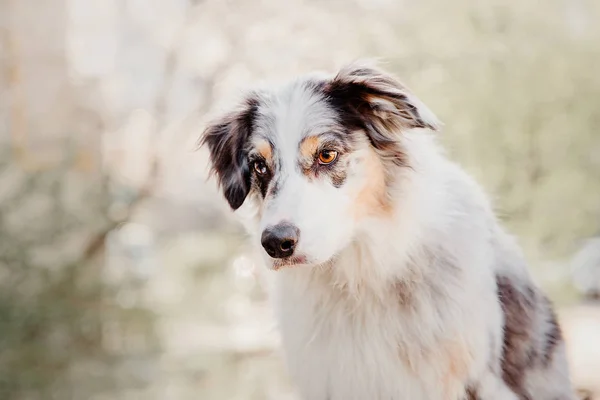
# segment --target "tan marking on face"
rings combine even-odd
[[[366,175],[364,182],[361,188],[359,189],[352,207],[352,213],[357,220],[368,216],[381,215],[390,215],[393,209],[391,200],[387,192],[387,180],[385,170],[379,157],[371,147],[362,151],[364,155],[363,161],[360,165]]]
[[[320,142],[318,136],[310,136],[304,139],[303,139],[300,145],[300,154],[303,159],[309,159],[313,157],[317,150]]]
[[[264,140],[260,140],[256,145],[256,147],[258,151],[267,162],[270,162],[272,158],[272,149],[270,143]]]
[[[300,163],[302,167],[302,171],[305,176],[309,177],[312,175],[312,171],[310,167],[313,163],[315,154],[316,153],[320,143],[320,140],[318,136],[309,136],[302,140],[299,147],[299,155]]]

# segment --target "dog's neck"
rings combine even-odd
[[[364,224],[350,245],[340,252],[331,263],[315,270],[315,274],[325,274],[321,278],[326,277],[331,285],[342,288],[348,292],[357,295],[368,293],[377,294],[384,294],[387,289],[401,282],[408,281],[415,279],[411,266],[420,261],[428,245],[424,239],[426,226],[421,220],[416,207],[412,207],[406,196],[399,202],[394,215],[372,218]]]

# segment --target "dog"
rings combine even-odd
[[[400,81],[379,67],[363,62],[350,63],[335,74],[309,74],[277,88],[251,91],[236,109],[208,124],[199,143],[207,147],[211,168],[232,210],[247,204],[255,210],[251,238],[274,276],[273,299],[289,373],[303,399],[312,400],[570,400],[576,398],[570,381],[563,338],[551,303],[531,279],[523,256],[514,239],[501,227],[483,190],[467,173],[445,155],[435,138],[440,125],[434,114]]]

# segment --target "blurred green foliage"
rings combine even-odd
[[[195,71],[205,90],[196,92],[203,109],[212,107],[220,86],[229,79],[244,81],[269,75],[295,62],[305,71],[318,65],[331,65],[344,55],[381,57],[446,124],[440,136],[453,157],[475,175],[493,197],[499,214],[521,241],[537,275],[543,277],[557,273],[564,279],[552,287],[552,297],[564,303],[577,297],[564,277],[569,256],[576,250],[580,239],[600,232],[600,3],[591,0],[507,1],[438,0],[394,2],[383,0],[368,2],[327,1],[283,2],[190,2],[187,22],[195,29],[182,29],[182,39],[195,32],[215,53],[199,54],[194,41],[179,40],[165,64],[165,78],[157,101],[160,124],[171,135],[167,113],[179,100],[176,88],[194,86],[178,76],[184,69],[178,63],[179,57],[194,65],[200,59],[223,58],[217,72]],[[278,398],[274,387],[286,385],[279,361],[259,339],[256,350],[190,348],[187,342],[174,347],[189,358],[173,358],[168,362],[181,366],[176,372],[151,370],[166,355],[160,352],[162,343],[200,337],[224,343],[233,318],[253,321],[254,306],[265,300],[253,279],[239,281],[227,267],[240,246],[239,232],[226,226],[208,239],[181,232],[192,238],[174,252],[165,236],[158,240],[159,275],[148,282],[122,280],[116,284],[105,279],[105,238],[117,225],[111,215],[113,203],[130,200],[132,189],[116,191],[112,182],[101,172],[89,175],[73,170],[72,158],[53,168],[33,171],[23,167],[9,140],[18,118],[17,101],[28,73],[52,83],[59,79],[47,73],[58,64],[29,61],[21,82],[15,82],[18,63],[0,40],[0,216],[0,399],[14,400],[116,398],[163,398],[153,388],[147,396],[126,395],[130,389],[149,387],[153,377],[170,390],[189,381],[189,397],[171,396],[181,398],[246,399]],[[96,139],[123,122],[120,118],[132,111],[95,103],[99,110],[60,109],[55,98],[43,99],[48,110],[57,105],[57,126],[79,138],[88,127],[93,133],[81,140]],[[180,26],[176,13],[160,15],[165,21],[151,20],[152,32],[135,31],[145,18],[135,19],[133,1],[114,11],[131,36],[151,36],[162,49],[166,40],[157,33],[159,24]],[[94,99],[125,86],[126,74],[108,83],[72,81],[60,93],[80,92]],[[121,43],[134,60],[134,75],[150,66],[130,37]],[[153,298],[144,299],[145,284],[163,289],[173,282],[171,289],[170,308]],[[38,54],[56,53],[66,67],[64,43],[44,44]],[[8,37],[4,24],[9,2],[0,2],[0,38]],[[35,26],[11,27],[15,30],[39,40]],[[131,92],[148,93],[145,80],[139,88],[131,84]],[[204,262],[185,252],[201,248]],[[213,336],[201,330],[221,324]],[[124,293],[135,301],[125,304],[119,300]],[[88,102],[78,98],[68,100],[77,106]],[[92,145],[94,151],[102,152],[100,139]],[[30,100],[45,94],[37,87]],[[33,139],[44,133],[26,132]],[[268,41],[258,39],[264,30]],[[156,328],[161,317],[163,331]],[[312,33],[320,42],[310,42]],[[189,328],[192,333],[176,336]],[[340,32],[330,30],[339,24]]]
[[[600,30],[597,23],[600,15],[598,3],[576,1],[540,3],[528,1],[512,4],[491,1],[478,5],[471,2],[460,2],[464,7],[457,7],[456,3],[422,2],[413,23],[402,24],[398,34],[400,46],[407,55],[393,59],[395,68],[401,75],[408,75],[413,88],[446,124],[441,136],[453,156],[482,182],[493,197],[499,214],[520,239],[532,261],[553,260],[570,256],[578,247],[578,240],[600,232],[600,77],[595,66],[600,65]],[[569,25],[569,7],[585,13],[576,26]]]
[[[123,335],[132,326],[139,325],[149,344],[146,350],[153,351],[152,313],[147,309],[136,307],[122,307],[114,301],[119,290],[136,291],[124,280],[118,288],[107,284],[102,272],[103,268],[102,248],[87,250],[85,244],[112,223],[108,217],[108,206],[111,198],[102,176],[91,177],[86,174],[72,174],[67,162],[54,168],[26,172],[19,169],[11,155],[7,155],[0,171],[0,178],[11,187],[5,187],[0,214],[0,398],[9,400],[83,398],[96,392],[103,393],[112,387],[121,388],[118,366],[127,358],[136,354],[111,349],[106,334],[107,325],[117,323]],[[84,379],[78,377],[78,368],[93,371]],[[71,193],[73,186],[86,188],[75,196]],[[132,380],[125,386],[135,386],[136,382]]]

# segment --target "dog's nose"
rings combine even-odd
[[[299,237],[299,230],[293,225],[286,223],[282,223],[266,228],[263,232],[261,238],[261,243],[266,252],[273,258],[283,258],[291,256],[293,253]]]

